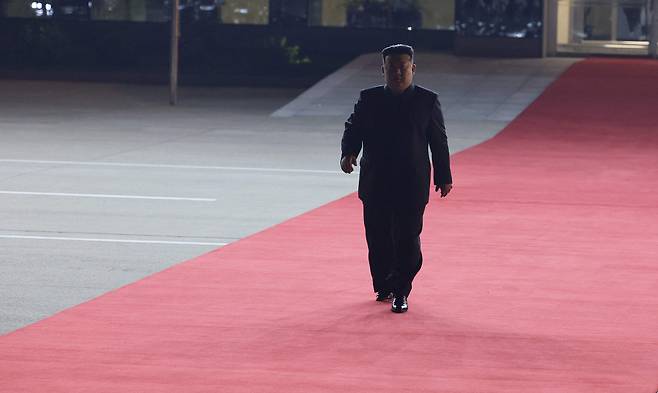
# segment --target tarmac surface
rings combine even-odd
[[[167,87],[88,83],[0,80],[0,334],[5,334],[97,296],[254,233],[355,191],[358,176],[342,174],[338,167],[340,138],[344,121],[349,114],[360,89],[382,83],[377,53],[360,57],[306,91],[291,89],[224,88],[181,88],[179,106],[167,105]],[[457,152],[489,139],[509,123],[576,59],[492,59],[458,58],[445,54],[418,54],[417,83],[440,92],[452,153]]]

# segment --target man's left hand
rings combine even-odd
[[[435,191],[438,192],[440,188],[441,192],[441,198],[446,197],[450,192],[453,186],[451,185],[453,184],[441,184],[443,185],[438,185],[435,187]]]

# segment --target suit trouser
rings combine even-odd
[[[423,217],[425,206],[399,207],[381,206],[373,204],[364,203],[364,220],[368,250],[368,258],[375,292],[386,291],[391,291],[398,295],[408,296],[412,288],[412,282],[422,265],[422,258],[420,238],[423,222]]]

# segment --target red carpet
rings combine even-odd
[[[496,138],[453,157],[456,187],[449,199],[430,204],[423,239],[425,264],[416,281],[408,314],[398,315],[372,300],[359,202],[354,194],[226,247],[177,266],[0,338],[0,392],[331,392],[572,393],[633,392],[656,393],[658,379],[658,61],[597,59],[577,63]]]

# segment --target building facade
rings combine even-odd
[[[315,27],[314,34],[322,34],[321,29],[352,29],[357,32],[390,30],[395,31],[417,31],[431,41],[433,33],[443,44],[448,36],[456,53],[466,55],[536,56],[582,54],[647,55],[655,53],[658,19],[657,0],[179,0],[179,11],[183,25],[203,24],[302,29]],[[114,22],[142,22],[163,23],[171,18],[173,0],[0,0],[0,15],[4,18],[22,18]]]

